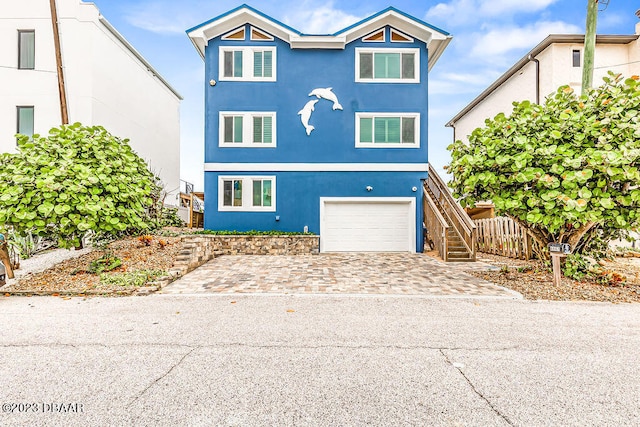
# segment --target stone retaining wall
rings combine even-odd
[[[182,249],[169,273],[173,276],[181,276],[193,270],[219,255],[236,255],[240,254],[253,255],[294,255],[315,254],[319,253],[319,236],[305,235],[254,236],[243,235],[188,235],[181,238]]]

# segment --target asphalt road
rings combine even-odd
[[[4,297],[0,299],[0,384],[0,426],[63,426],[354,425],[533,426],[640,425],[640,305],[536,302],[488,299],[435,299],[412,297],[259,296],[222,296],[188,297],[155,295],[149,297],[77,299]]]

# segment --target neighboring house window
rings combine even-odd
[[[420,144],[419,125],[420,116],[419,113],[356,113],[356,142],[355,146],[359,148],[419,148]]]
[[[261,48],[245,47],[220,47],[220,80],[227,81],[276,81],[276,47]]]
[[[276,147],[276,133],[275,128],[276,116],[276,112],[220,112],[220,120],[219,147],[251,147],[255,148]]]
[[[580,67],[581,65],[581,51],[579,50],[573,50],[572,53],[572,57],[573,67]]]
[[[33,70],[35,67],[35,30],[18,30],[18,69],[28,69]]]
[[[249,176],[235,177],[219,176],[219,192],[218,207],[219,211],[275,211],[275,185],[276,181],[275,176]]]
[[[420,53],[419,49],[408,48],[406,49],[388,49],[382,48],[376,49],[356,48],[356,82],[402,83],[419,83],[419,71]]]
[[[34,132],[34,106],[17,106],[17,133],[29,136],[31,137]]]

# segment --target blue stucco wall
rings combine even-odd
[[[205,162],[360,162],[427,163],[428,155],[427,49],[425,43],[365,43],[358,40],[347,45],[346,49],[291,49],[288,44],[276,38],[274,42],[222,41],[218,38],[210,41],[205,51]],[[355,148],[355,112],[420,112],[421,148],[368,149]],[[355,83],[355,47],[382,48],[420,48],[420,83]],[[218,148],[219,111],[277,111],[277,148]],[[277,46],[277,82],[253,82],[219,81],[219,46],[249,46]],[[310,100],[318,98],[307,96],[314,88],[332,87],[344,109],[333,111],[331,102],[322,99],[317,103],[310,122],[316,128],[308,137],[297,113]],[[218,81],[214,87],[208,84],[211,79]]]
[[[391,43],[387,26],[386,43],[365,43],[358,40],[347,45],[345,49],[294,49],[277,38],[273,42],[222,41],[218,38],[210,40],[205,52],[205,163],[428,163],[427,49],[423,42],[405,43]],[[265,230],[302,231],[306,224],[311,232],[320,233],[320,197],[416,197],[416,251],[422,252],[422,179],[426,179],[426,172],[249,172],[236,171],[228,173],[205,172],[205,229],[246,231],[250,229]],[[387,112],[420,113],[420,133],[421,143],[419,148],[355,148],[355,112]],[[379,48],[420,48],[420,83],[355,83],[356,47]],[[276,111],[277,148],[222,148],[218,147],[219,111]],[[276,176],[276,212],[218,212],[218,175],[232,176],[259,175]],[[219,46],[277,46],[277,82],[253,82],[219,81]],[[331,102],[321,99],[316,105],[310,122],[316,128],[308,137],[297,113],[310,100],[318,98],[307,96],[314,88],[332,87],[344,109],[333,111]],[[208,85],[211,79],[218,81],[215,86]],[[374,187],[374,191],[366,192],[367,185]],[[274,221],[277,214],[281,221]]]
[[[281,172],[221,173],[207,172],[205,176],[206,197],[205,202],[205,229],[246,231],[253,229],[259,230],[302,231],[306,225],[310,232],[320,234],[320,197],[412,197],[416,199],[416,251],[422,252],[423,243],[422,228],[422,186],[421,179],[426,179],[426,173],[406,172],[402,173],[394,172]],[[267,175],[276,177],[276,212],[218,212],[218,175],[227,176],[236,176]],[[366,186],[372,186],[374,191],[366,192]],[[411,187],[417,187],[417,191],[413,192]],[[276,222],[276,216],[280,216],[280,220]]]

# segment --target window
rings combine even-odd
[[[419,83],[419,49],[408,48],[406,49],[374,49],[356,48],[356,82],[405,83]]]
[[[35,67],[35,30],[18,30],[18,69],[28,69],[33,70]]]
[[[275,120],[276,116],[276,112],[220,112],[220,120],[219,147],[252,147],[256,148],[275,147],[276,143]]]
[[[228,78],[243,77],[243,56],[242,51],[224,51],[224,72],[223,76]]]
[[[258,78],[272,78],[272,51],[254,51],[254,68],[253,77]]]
[[[265,211],[270,212],[275,211],[275,176],[249,176],[235,177],[219,176],[219,188],[218,211]]]
[[[581,51],[579,50],[573,50],[572,53],[572,59],[573,67],[580,67],[581,65]]]
[[[359,148],[419,148],[420,144],[419,129],[419,123],[420,115],[417,113],[356,113],[356,142],[355,146]]]
[[[17,106],[17,133],[29,136],[31,137],[34,132],[34,106]]]
[[[276,47],[261,48],[245,47],[222,47],[220,50],[220,80],[227,81],[276,81]]]

